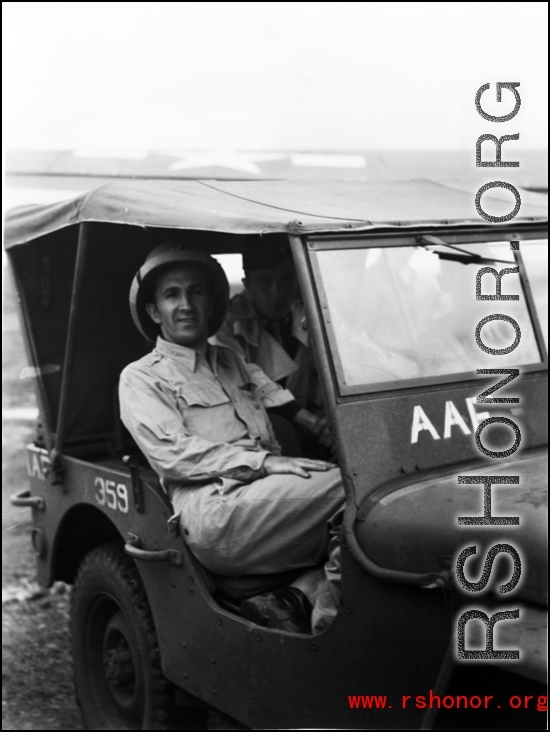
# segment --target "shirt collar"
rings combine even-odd
[[[156,351],[162,355],[176,359],[192,372],[195,371],[197,356],[197,352],[193,349],[167,341],[159,336],[158,335],[156,343]]]
[[[192,372],[195,372],[198,357],[200,356],[200,352],[165,340],[158,335],[155,349],[160,355],[170,357],[176,359]],[[218,347],[208,342],[207,347],[207,356],[212,368],[215,373],[217,361],[221,361],[226,367],[228,364],[225,353],[228,349]]]

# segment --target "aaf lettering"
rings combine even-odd
[[[520,618],[520,609],[516,609],[493,613],[490,618],[484,611],[476,609],[467,610],[457,620],[457,654],[459,660],[514,660],[520,657],[519,650],[494,650],[494,628],[497,622],[504,620],[514,620]],[[515,453],[521,442],[521,433],[517,424],[507,417],[488,415],[475,429],[475,444],[482,454],[491,459],[505,458]],[[459,583],[466,592],[481,592],[487,587],[495,558],[503,552],[512,557],[513,567],[509,581],[500,585],[498,592],[504,595],[514,590],[520,581],[522,568],[520,555],[512,545],[507,543],[497,543],[488,550],[480,579],[476,582],[469,581],[464,575],[464,567],[468,557],[476,554],[478,548],[474,545],[464,548],[457,557],[456,574]],[[478,346],[482,351],[498,358],[515,350],[521,341],[521,327],[515,320],[507,315],[497,313],[481,319],[475,329],[474,337]],[[507,182],[495,181],[482,186],[476,195],[475,204],[479,215],[487,221],[498,223],[511,220],[520,210],[521,200],[517,190]],[[520,481],[520,476],[484,475],[458,476],[458,485],[483,485],[483,516],[458,516],[458,524],[464,526],[517,526],[520,522],[520,516],[492,516],[492,489],[494,485],[505,486],[518,486]],[[509,274],[519,273],[519,267],[509,267],[498,271],[492,267],[484,267],[477,272],[475,287],[477,301],[491,301],[520,300],[519,293],[502,295],[502,278]],[[520,167],[518,162],[503,162],[501,147],[504,141],[520,139],[519,133],[498,138],[488,133],[478,138],[476,145],[476,166],[481,167]],[[488,215],[481,206],[481,197],[486,190],[499,187],[511,190],[515,198],[515,206],[508,215],[497,217]],[[477,369],[477,375],[508,375],[496,384],[482,392],[477,398],[477,404],[494,404],[519,403],[519,397],[494,397],[490,395],[519,376],[519,369]],[[482,337],[482,329],[488,322],[501,320],[513,326],[515,339],[504,348],[497,349],[487,346]],[[486,120],[497,123],[513,119],[521,107],[521,99],[517,89],[519,82],[497,83],[497,101],[501,102],[502,88],[510,90],[516,99],[514,109],[507,114],[497,117],[486,114],[481,107],[481,96],[491,85],[485,84],[478,90],[475,101],[478,112]],[[492,424],[507,425],[515,438],[511,447],[504,450],[492,450],[482,443],[483,431]],[[473,619],[481,620],[485,624],[486,636],[486,646],[484,650],[466,650],[466,624]],[[486,139],[496,143],[496,163],[481,162],[481,145]],[[481,279],[488,276],[494,278],[495,293],[488,295],[481,294]],[[519,241],[512,241],[509,246],[512,251],[519,249]]]
[[[29,451],[27,461],[27,469],[29,477],[35,477],[42,481],[46,480],[47,473],[51,464],[49,457],[46,453],[31,451]]]
[[[488,412],[479,412],[475,409],[476,397],[470,397],[465,400],[466,410],[471,426],[467,423],[467,418],[461,413],[453,401],[445,401],[444,413],[440,413],[441,419],[430,418],[423,407],[419,405],[414,406],[411,431],[411,445],[419,441],[420,435],[424,430],[433,440],[446,439],[459,435],[470,435],[475,432],[483,421],[491,416]],[[438,432],[436,425],[440,428]]]

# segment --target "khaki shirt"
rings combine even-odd
[[[241,355],[249,363],[256,363],[274,383],[286,378],[285,385],[302,407],[316,410],[323,405],[317,375],[312,361],[304,305],[300,302],[293,303],[291,310],[291,332],[299,345],[294,359],[288,355],[281,343],[264,328],[249,293],[245,290],[232,298],[229,311],[221,328],[209,342],[231,348]]]
[[[281,406],[293,400],[292,394],[271,381],[256,364],[246,364],[233,350],[208,345],[208,360],[199,352],[158,338],[155,349],[140,360],[128,365],[121,374],[119,389],[121,416],[123,422],[170,494],[170,488],[208,483],[224,477],[248,482],[264,476],[262,465],[267,454],[281,454],[265,408]]]

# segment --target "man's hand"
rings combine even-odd
[[[298,425],[312,433],[318,443],[325,448],[332,459],[336,458],[336,452],[334,438],[330,430],[326,416],[316,416],[307,410],[302,408],[295,415],[293,421]]]
[[[326,471],[338,466],[332,463],[320,460],[315,460],[304,458],[291,458],[268,455],[263,462],[263,468],[266,475],[283,474],[293,474],[305,478],[310,478],[309,471]]]
[[[329,428],[326,416],[316,416],[307,410],[302,408],[296,414],[293,419],[296,424],[306,429],[313,434],[316,439],[321,445],[330,450],[334,447],[334,440]]]
[[[330,430],[326,416],[317,417],[313,432],[313,433],[319,443],[324,447],[332,451],[334,447],[334,442],[332,434]]]

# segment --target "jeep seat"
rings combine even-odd
[[[302,574],[310,568],[308,567],[299,568],[273,574],[261,575],[249,575],[238,577],[217,575],[205,568],[195,556],[186,543],[186,548],[189,553],[196,568],[203,576],[206,587],[211,594],[221,601],[220,603],[228,606],[262,593],[273,590],[292,583]],[[167,495],[161,486],[158,476],[150,467],[144,455],[134,443],[134,449],[125,456],[126,460],[131,456],[136,462],[141,474],[140,478],[143,484],[158,497],[165,507],[167,516],[173,514],[173,506]],[[113,465],[120,465],[119,460],[113,461]],[[181,541],[185,543],[185,537],[180,534]],[[103,460],[104,465],[111,462]]]
[[[213,595],[218,595],[222,598],[238,602],[249,598],[290,584],[298,578],[307,568],[300,568],[275,574],[263,575],[251,575],[239,577],[231,577],[216,575],[208,571],[201,565],[207,584]]]

